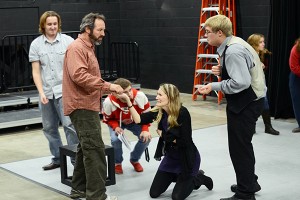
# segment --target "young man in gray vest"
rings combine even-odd
[[[220,65],[211,67],[213,74],[217,76],[221,75],[222,81],[218,82],[214,82],[197,89],[202,94],[207,94],[214,90],[221,91],[225,94],[227,102],[227,110],[226,108],[229,151],[236,175],[237,185],[232,185],[231,190],[236,193],[232,197],[220,199],[222,200],[238,200],[242,199],[249,200],[255,200],[254,193],[261,189],[257,181],[258,177],[255,174],[255,158],[252,143],[252,139],[255,128],[256,122],[263,109],[263,99],[266,93],[266,89],[264,77],[264,73],[262,69],[260,60],[254,49],[246,42],[240,38],[232,36],[232,24],[229,18],[223,15],[216,15],[208,19],[205,23],[205,34],[210,45],[218,47],[217,52],[220,57]]]

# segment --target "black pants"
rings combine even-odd
[[[254,195],[254,184],[256,181],[257,177],[255,177],[255,158],[252,143],[252,138],[255,131],[256,122],[258,118],[261,114],[263,109],[263,99],[260,99],[251,103],[244,109],[238,114],[231,111],[227,108],[226,110],[227,114],[228,132],[229,153],[231,158],[236,175],[236,177],[238,188],[236,195],[238,198],[245,199],[250,197]]]
[[[194,182],[194,178],[195,177],[191,176],[183,180],[178,178],[178,175],[174,173],[171,173],[158,170],[155,176],[150,189],[150,195],[153,199],[158,197],[167,190],[169,186],[172,182],[176,182],[172,194],[172,199],[175,200],[183,200],[187,198],[191,193],[195,187]]]

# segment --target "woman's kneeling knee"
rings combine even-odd
[[[156,191],[154,191],[150,190],[149,194],[151,198],[156,198],[160,196],[161,194]]]

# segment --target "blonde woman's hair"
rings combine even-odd
[[[227,36],[225,37],[231,36],[233,34],[232,29],[232,23],[229,18],[223,15],[216,15],[207,19],[204,25],[206,28],[206,26],[211,27],[212,31],[212,32],[216,32],[220,30]]]
[[[45,34],[45,26],[47,18],[50,17],[54,16],[57,17],[58,25],[58,32],[61,32],[61,18],[59,14],[54,11],[48,11],[44,12],[40,18],[39,28],[39,32],[43,34]]]
[[[259,43],[261,39],[261,38],[265,38],[264,35],[257,33],[250,35],[247,40],[248,43],[254,48],[256,52],[258,52],[261,62],[264,62],[266,54],[267,55],[271,55],[271,53],[268,49],[264,48],[263,50],[259,50]]]
[[[159,89],[160,89],[167,95],[169,103],[168,107],[169,107],[168,123],[169,125],[168,129],[179,125],[177,121],[179,114],[180,109],[182,104],[180,98],[180,93],[178,89],[175,85],[168,83],[164,83],[160,85]],[[156,121],[159,123],[162,117],[162,108],[156,107],[155,107],[151,110],[154,112],[158,112],[158,115]]]

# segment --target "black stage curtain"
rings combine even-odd
[[[293,45],[295,40],[300,36],[300,16],[299,12],[300,8],[300,0],[270,0],[271,6],[271,16],[269,34],[268,36],[269,40],[269,48],[272,53],[270,61],[270,66],[269,71],[266,77],[267,79],[268,92],[269,98],[269,102],[271,113],[275,118],[290,118],[294,116],[289,89],[289,75],[290,71],[289,66],[289,59],[290,51]]]

